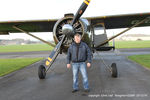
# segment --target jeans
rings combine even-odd
[[[74,90],[78,90],[78,85],[79,85],[78,80],[78,76],[79,70],[81,72],[82,76],[83,83],[84,89],[89,89],[88,76],[87,77],[86,63],[84,62],[81,62],[77,63],[72,63],[73,79],[73,88]]]

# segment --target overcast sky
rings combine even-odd
[[[76,13],[76,12],[84,0],[1,0],[0,3],[1,4],[0,9],[0,21],[20,20],[26,20],[45,19],[54,19],[64,17],[62,16],[66,13]],[[91,2],[88,7],[83,16],[98,16],[111,15],[122,14],[137,13],[150,12],[149,0],[91,0]],[[23,39],[31,39],[30,36],[29,36],[22,34],[12,35],[12,34],[9,36],[0,36],[0,39],[12,39],[18,37],[18,38],[23,37],[25,38]],[[137,28],[127,33],[137,33],[137,34],[142,32],[142,33],[146,34],[150,33],[150,31],[148,33],[148,31],[150,28],[150,27],[146,28]],[[37,35],[46,40],[51,39],[52,39],[52,35],[48,34],[43,35],[37,34]],[[107,33],[111,34],[113,33],[115,34],[119,32],[121,30],[117,30],[109,31],[108,29]]]

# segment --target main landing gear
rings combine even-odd
[[[102,57],[100,57],[102,61],[102,62],[106,68],[111,74],[111,75],[113,78],[117,78],[118,76],[117,66],[116,63],[112,63],[111,66],[107,65]],[[99,55],[99,54],[98,53],[98,55]]]
[[[38,69],[38,75],[40,79],[45,79],[46,75],[46,70],[45,66],[41,65],[40,65]]]
[[[112,77],[117,78],[118,76],[117,68],[116,63],[112,63],[111,68],[111,73]]]
[[[48,71],[53,63],[60,52],[60,49],[62,44],[65,37],[65,36],[64,34],[61,40],[52,51],[50,55],[46,60],[44,65],[40,65],[38,69],[38,73],[39,79],[45,79],[47,71]]]
[[[105,64],[104,65],[111,74],[111,75],[113,78],[117,78],[118,76],[117,66],[116,63],[112,63],[111,66],[107,65],[106,64],[104,61],[105,60],[101,61]]]

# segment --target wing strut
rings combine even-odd
[[[43,42],[51,46],[55,47],[55,45],[40,38],[32,34],[21,29],[16,26],[13,26],[13,28],[19,31],[27,34]]]
[[[107,40],[103,42],[99,45],[97,47],[101,46],[105,44],[111,40],[124,33],[128,31],[141,24],[148,20],[150,20],[150,17],[146,17],[146,18],[137,23],[131,27],[128,28],[114,36],[113,36]]]

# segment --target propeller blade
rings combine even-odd
[[[53,50],[50,55],[47,59],[45,63],[45,66],[49,68],[45,71],[47,72],[50,67],[48,66],[51,66],[54,61],[60,52],[60,48],[65,38],[65,36],[64,34],[61,40],[56,46]]]
[[[73,20],[71,24],[72,26],[75,22],[76,24],[76,22],[81,16],[84,12],[89,4],[91,0],[84,0],[84,1],[78,10],[74,18],[73,19]]]

